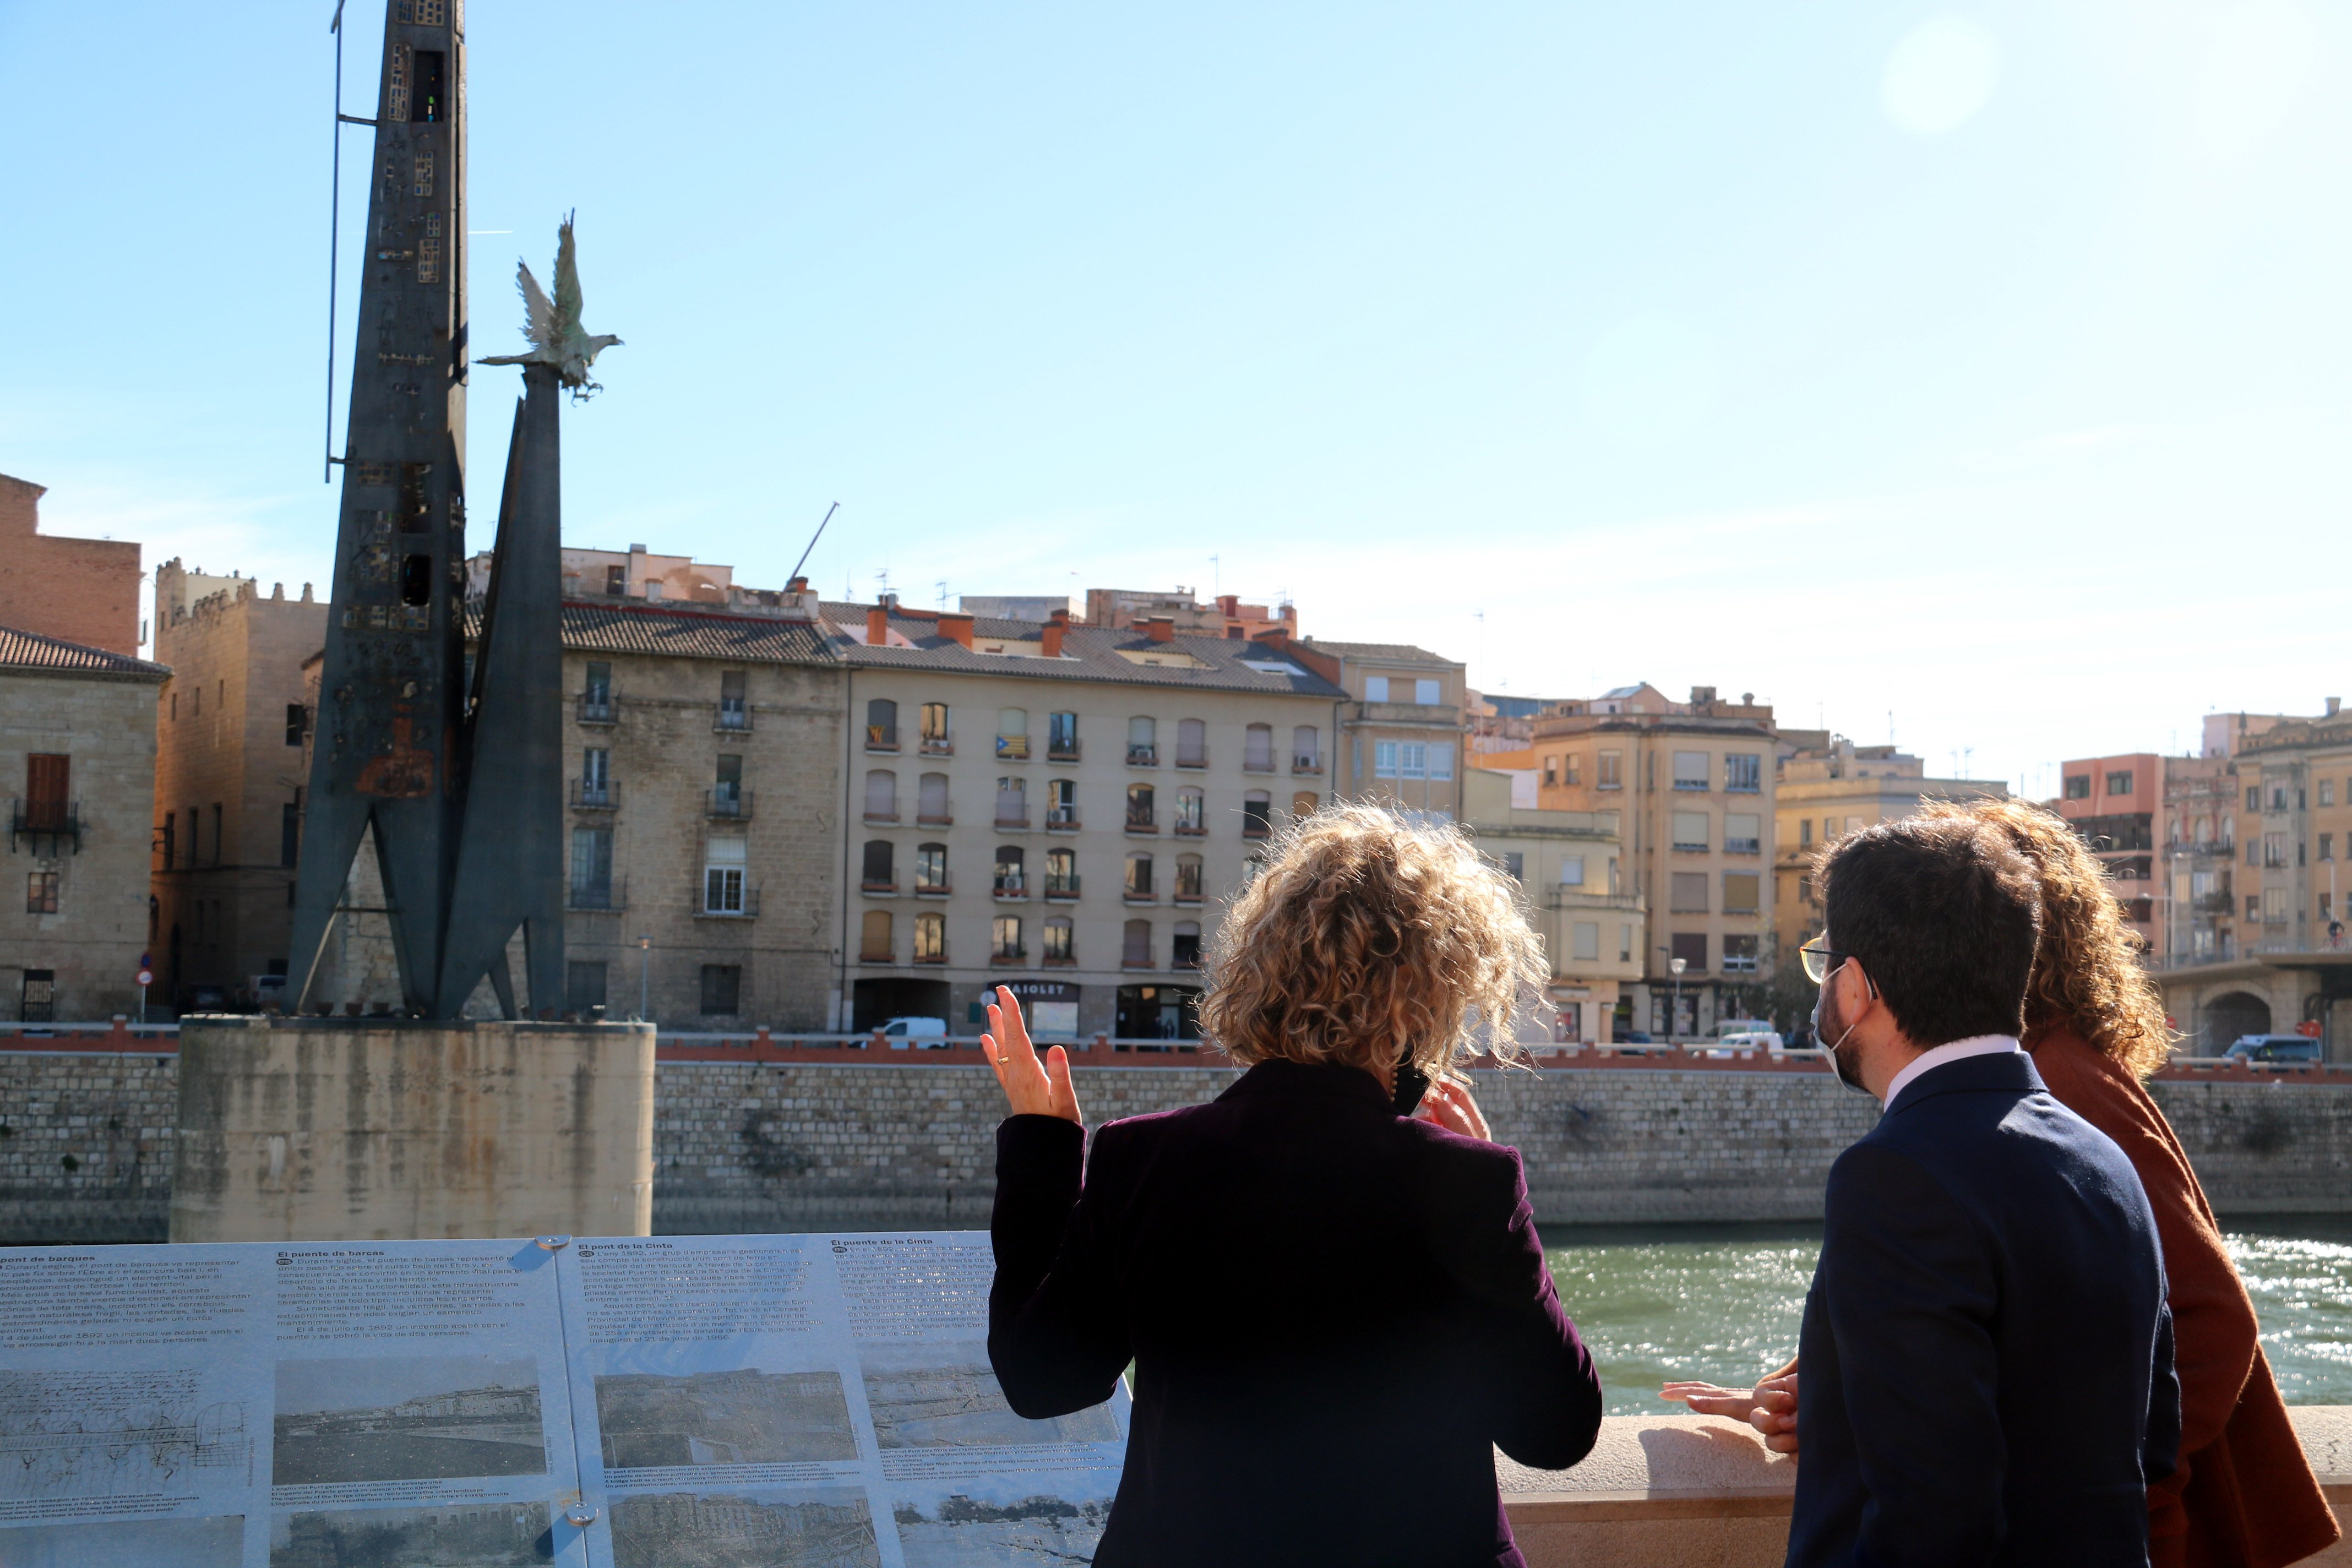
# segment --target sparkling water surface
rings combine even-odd
[[[1795,1353],[1802,1306],[1821,1242],[1817,1225],[1674,1226],[1547,1228],[1547,1258],[1563,1302],[1599,1364],[1610,1415],[1674,1414],[1683,1407],[1657,1400],[1656,1390],[1664,1381],[1693,1378],[1744,1387]],[[2288,1403],[2352,1405],[2352,1216],[2226,1217],[2224,1237],[2256,1305],[2265,1351]]]

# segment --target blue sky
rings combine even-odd
[[[1791,721],[1885,740],[2042,790],[2057,757],[2189,744],[2209,709],[2306,711],[2351,685],[2339,658],[2351,375],[2352,17],[2315,4],[2050,0],[1948,11],[1897,5],[1598,6],[835,7],[471,3],[473,337],[480,353],[516,348],[515,258],[545,268],[558,216],[577,208],[589,326],[626,338],[598,366],[607,393],[565,416],[569,542],[688,551],[779,583],[830,501],[843,505],[810,570],[828,593],[1046,593],[1115,583],[1293,595],[1311,632],[1437,647],[1494,690],[1566,696],[1627,680],[1756,691]],[[331,5],[278,0],[241,7],[0,1],[0,469],[48,485],[47,527],[141,539],[156,560],[325,584],[336,492],[320,484]],[[495,498],[516,373],[476,370],[469,489]],[[346,109],[371,113],[381,0],[352,0]],[[347,316],[367,142],[345,136]]]

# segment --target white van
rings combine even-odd
[[[887,1039],[890,1049],[910,1049],[910,1042],[921,1042],[916,1048],[940,1048],[945,1047],[948,1030],[945,1018],[932,1016],[904,1016],[888,1019],[878,1031]]]
[[[1727,1018],[1717,1020],[1712,1029],[1719,1044],[1725,1036],[1736,1034],[1762,1034],[1773,1032],[1774,1026],[1769,1020],[1754,1018]]]
[[[1719,1037],[1716,1044],[1718,1051],[1748,1049],[1779,1052],[1785,1048],[1784,1037],[1774,1030],[1761,1029],[1727,1034]]]

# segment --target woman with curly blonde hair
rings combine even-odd
[[[2262,1350],[2252,1304],[2229,1258],[2211,1209],[2184,1151],[2143,1080],[2166,1063],[2171,1045],[2160,996],[2144,969],[2103,865],[2062,817],[2015,799],[1931,804],[1924,815],[1973,818],[2000,829],[2033,868],[2041,888],[2042,931],[2028,988],[2023,1044],[2051,1095],[2118,1144],[2137,1172],[2153,1211],[2163,1253],[2180,1394],[2180,1455],[2172,1476],[2148,1488],[2151,1568],[2281,1568],[2324,1549],[2339,1536],[2333,1511],[2311,1471]],[[1746,1416],[1781,1451],[1797,1452],[1794,1363],[1745,1394],[1697,1384],[1669,1384],[1664,1393],[1702,1412]]]
[[[1104,1124],[1089,1152],[1064,1048],[1037,1057],[1010,991],[999,987],[983,1045],[1013,1110],[1000,1129],[989,1356],[1013,1411],[1034,1419],[1066,1415],[1104,1401],[1132,1362],[1134,1405],[1125,1468],[1096,1563],[1522,1565],[1495,1484],[1494,1448],[1538,1468],[1566,1468],[1591,1449],[1602,1409],[1598,1378],[1546,1271],[1517,1152],[1495,1143],[1459,1070],[1475,1029],[1507,1041],[1523,994],[1549,971],[1510,884],[1456,830],[1417,827],[1374,805],[1342,804],[1295,824],[1227,913],[1200,1011],[1207,1037],[1248,1069],[1212,1103]]]

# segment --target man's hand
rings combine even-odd
[[[1660,1398],[1685,1403],[1695,1413],[1723,1415],[1748,1422],[1761,1434],[1768,1450],[1793,1455],[1799,1451],[1797,1431],[1798,1374],[1795,1362],[1779,1373],[1759,1381],[1752,1390],[1727,1389],[1704,1382],[1666,1383],[1661,1389]]]
[[[1433,1081],[1415,1114],[1457,1134],[1486,1142],[1493,1142],[1489,1127],[1466,1086],[1445,1079]]]
[[[989,1031],[982,1036],[982,1048],[1006,1095],[1012,1113],[1046,1115],[1079,1122],[1082,1119],[1071,1078],[1066,1052],[1062,1046],[1052,1046],[1041,1063],[1027,1032],[1018,1000],[1002,984],[987,1008]]]

